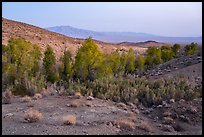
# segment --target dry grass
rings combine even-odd
[[[33,98],[33,100],[36,100],[42,98],[42,95],[40,93],[36,93]]]
[[[132,119],[125,117],[121,118],[116,118],[118,119],[114,120],[113,125],[117,127],[118,128],[123,128],[130,129],[132,129],[130,130],[135,129],[135,123],[136,121]]]
[[[5,104],[11,104],[11,100],[12,96],[13,96],[11,91],[7,89],[6,91],[2,93],[2,103]]]
[[[152,132],[153,130],[154,129],[150,126],[152,125],[150,125],[145,121],[140,121],[139,125],[137,125],[137,127],[148,132]]]
[[[78,91],[74,93],[76,94],[73,96],[77,99],[80,99],[82,96],[80,92]]]
[[[68,116],[64,116],[63,119],[63,123],[67,125],[75,125],[76,123],[76,116],[72,115],[66,115]]]
[[[71,102],[70,106],[73,107],[80,107],[80,105],[81,105],[79,101],[75,101]]]
[[[34,110],[30,110],[26,112],[24,116],[24,118],[27,122],[32,123],[40,121],[43,117],[42,113],[38,112],[40,111]]]
[[[30,102],[31,101],[31,97],[30,97],[26,95],[25,97],[21,98],[21,102]]]
[[[41,93],[43,97],[45,97],[49,95],[50,95],[50,93],[47,89],[43,88]]]

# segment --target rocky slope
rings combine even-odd
[[[38,44],[42,50],[42,52],[44,52],[48,44],[53,48],[56,56],[56,58],[58,61],[61,55],[62,55],[65,48],[65,47],[69,50],[70,50],[73,55],[75,55],[79,47],[83,45],[84,39],[73,38],[46,30],[35,26],[24,23],[23,23],[2,18],[2,44],[6,45],[7,44],[10,37],[19,38],[23,38],[35,44]],[[142,53],[147,49],[143,48],[129,45],[124,46],[120,46],[115,44],[107,43],[95,40],[101,50],[106,53],[109,53],[117,49],[122,49],[127,52],[129,48],[132,48],[135,52]]]

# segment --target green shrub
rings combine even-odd
[[[190,45],[186,45],[185,48],[185,53],[186,55],[190,55],[194,54],[197,50],[198,48],[198,44],[196,43],[191,43]]]
[[[157,105],[162,103],[163,99],[167,101],[171,99],[180,100],[180,99],[191,100],[197,97],[203,96],[199,93],[201,93],[201,87],[192,87],[189,82],[188,79],[180,77],[176,77],[163,79],[160,79],[153,81],[141,78],[134,78],[133,76],[129,76],[129,78],[118,78],[114,77],[110,78],[105,78],[97,79],[93,81],[79,82],[81,81],[69,81],[68,86],[69,84],[69,92],[72,91],[80,90],[83,95],[92,95],[95,97],[102,99],[110,99],[114,101],[128,103],[126,102],[130,102],[135,103],[136,101],[137,100],[145,106],[150,107],[153,105]],[[196,90],[197,88],[197,92],[193,92],[195,88]]]

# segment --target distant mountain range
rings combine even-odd
[[[126,32],[100,32],[82,29],[75,28],[70,26],[57,26],[53,27],[45,28],[46,29],[53,32],[59,33],[64,35],[73,37],[78,38],[86,38],[90,36],[94,39],[106,42],[116,43],[125,42],[137,42],[152,41],[156,41],[171,44],[176,43],[183,44],[187,44],[193,42],[195,42],[199,44],[202,44],[202,37],[170,37],[160,36],[144,33]]]

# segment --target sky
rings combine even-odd
[[[78,28],[96,31],[111,32],[129,32],[146,33],[163,36],[182,37],[198,37],[202,36],[202,2],[135,2],[70,2],[6,2],[2,2],[2,17],[9,19],[26,23],[41,27],[43,28],[57,26],[70,26]]]

